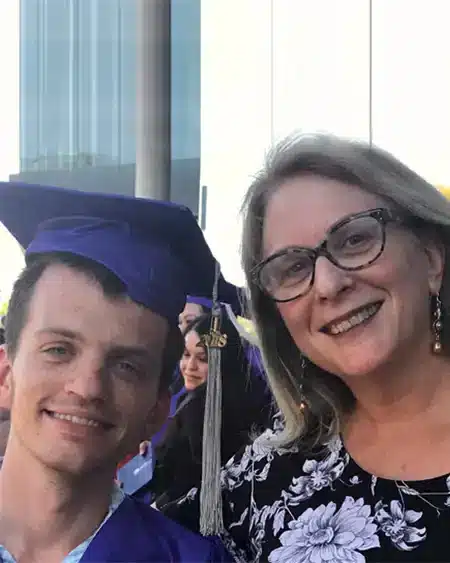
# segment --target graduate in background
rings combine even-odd
[[[199,296],[187,296],[186,305],[182,312],[179,316],[179,328],[183,333],[186,329],[194,320],[211,311],[212,307],[212,300],[208,298]]]
[[[192,488],[200,486],[202,470],[203,423],[205,411],[206,388],[208,376],[208,351],[204,341],[210,330],[212,319],[210,313],[193,320],[185,331],[185,348],[180,364],[181,375],[184,381],[185,394],[178,399],[177,409],[169,423],[164,439],[154,451],[156,462],[155,471],[150,486],[155,496],[156,505],[160,510],[167,509],[169,504],[178,500]],[[248,443],[253,432],[259,433],[270,424],[272,412],[272,400],[264,380],[253,372],[240,336],[227,314],[225,306],[221,305],[222,324],[221,332],[227,338],[221,354],[222,404],[220,457],[222,465],[244,445]]]
[[[170,389],[171,395],[171,400],[169,412],[169,418],[161,428],[158,433],[153,436],[151,442],[147,441],[141,445],[141,452],[146,452],[148,448],[158,446],[166,434],[168,423],[175,413],[178,403],[186,393],[184,382],[179,366],[177,366]],[[179,316],[178,325],[183,335],[189,326],[198,318],[211,313],[213,307],[213,303],[211,298],[200,296],[195,296],[187,295],[186,304],[182,312]],[[243,290],[224,281],[222,293],[227,295],[228,301],[226,305],[232,311],[235,316],[241,314],[241,306],[243,298]]]
[[[211,297],[187,295],[186,304],[182,312],[179,316],[179,326],[181,331],[184,332],[191,322],[202,315],[210,313],[213,307],[213,301]],[[235,316],[241,315],[243,311],[243,307],[245,300],[244,289],[233,285],[224,281],[223,284],[222,294],[227,296],[226,301],[227,306],[231,308],[231,310]]]
[[[141,452],[146,452],[149,447],[155,448],[165,436],[167,429],[167,425],[177,409],[178,401],[185,395],[186,391],[183,378],[178,364],[170,387],[171,401],[169,411],[169,418],[161,428],[152,438],[151,442],[147,441],[141,445]],[[211,312],[213,305],[211,298],[200,296],[195,296],[187,295],[186,304],[178,319],[178,325],[182,333],[184,334],[189,325],[198,318]],[[240,309],[241,289],[224,281],[223,286],[222,293],[227,295],[228,305],[239,315]]]
[[[252,323],[247,319],[241,316],[244,308],[245,298],[243,289],[228,283],[224,281],[222,293],[227,295],[228,303],[220,303],[227,321],[233,324],[237,333],[241,335],[242,350],[245,352],[246,367],[251,378],[258,377],[264,380],[268,402],[272,402],[271,393],[267,384],[261,357],[256,339],[252,329]],[[185,381],[181,373],[180,367],[177,366],[170,389],[171,399],[168,419],[158,432],[149,440],[144,441],[141,445],[140,450],[141,455],[146,455],[150,449],[155,450],[167,434],[168,425],[175,414],[181,401],[186,393]],[[179,316],[179,326],[182,333],[186,335],[188,329],[196,319],[212,313],[213,305],[212,299],[199,296],[188,296],[184,310]],[[135,491],[139,497],[150,501],[152,497],[148,495],[149,486],[142,491]],[[127,459],[122,462],[119,467],[124,465],[134,456],[130,455]]]
[[[193,561],[225,561],[228,557],[221,545],[188,532],[155,510],[127,496],[113,485],[117,463],[128,453],[137,450],[141,440],[156,431],[167,415],[168,401],[167,389],[182,348],[182,337],[177,325],[188,292],[207,293],[217,278],[214,261],[191,211],[166,203],[4,182],[0,187],[0,220],[26,250],[26,268],[15,284],[6,321],[6,347],[0,350],[0,407],[11,409],[11,430],[0,474],[0,560],[13,561],[27,560],[66,563]]]

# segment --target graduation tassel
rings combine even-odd
[[[200,531],[202,535],[209,536],[220,534],[223,530],[223,521],[221,483],[221,438],[222,402],[221,349],[227,344],[227,335],[221,333],[221,307],[218,301],[218,285],[220,277],[220,266],[216,263],[216,270],[213,294],[213,302],[211,328],[208,334],[204,336],[202,340],[208,351],[208,372],[203,432],[202,481],[200,496]]]

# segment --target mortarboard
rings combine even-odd
[[[221,290],[221,295],[226,293],[227,299],[226,303],[231,309],[235,315],[239,315],[242,313],[244,298],[244,290],[225,281],[224,280],[224,285]],[[193,303],[209,309],[213,309],[213,302],[212,297],[199,296],[195,295],[188,295],[186,299],[187,303]],[[225,304],[225,300],[221,299],[222,303]]]
[[[189,303],[190,303],[198,305],[207,309],[212,309],[213,305],[212,300],[213,299],[201,296],[196,296],[188,295],[186,300],[188,304]]]
[[[0,220],[24,249],[27,262],[35,255],[54,252],[65,252],[79,255],[101,264],[115,274],[125,285],[130,298],[164,317],[173,325],[178,325],[178,316],[183,308],[188,294],[212,298],[212,323],[208,349],[209,367],[205,413],[200,529],[206,535],[214,535],[223,529],[220,483],[220,436],[222,395],[220,361],[220,349],[223,344],[220,328],[221,302],[232,303],[236,300],[236,288],[225,281],[194,216],[189,209],[171,203],[131,197],[90,193],[66,189],[11,182],[0,183]]]
[[[68,252],[89,258],[103,265],[117,276],[125,284],[129,297],[168,319],[171,324],[177,324],[178,315],[183,308],[188,294],[210,297],[215,280],[216,262],[193,214],[188,208],[166,202],[113,195],[98,194],[72,190],[11,182],[0,183],[0,220],[26,251],[26,259],[36,254],[48,252]],[[235,299],[234,287],[220,276],[218,282],[218,296],[225,302]]]

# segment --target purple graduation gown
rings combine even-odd
[[[105,523],[93,539],[81,559],[80,563],[145,563],[178,562],[189,563],[212,562],[232,562],[233,560],[219,541],[214,538],[207,538],[194,534],[166,517],[149,506],[127,496],[118,508]]]

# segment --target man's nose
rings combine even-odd
[[[106,372],[103,360],[97,356],[91,355],[79,359],[73,367],[72,371],[66,385],[66,390],[71,393],[75,394],[87,401],[91,401],[104,399],[106,391],[107,381]]]

